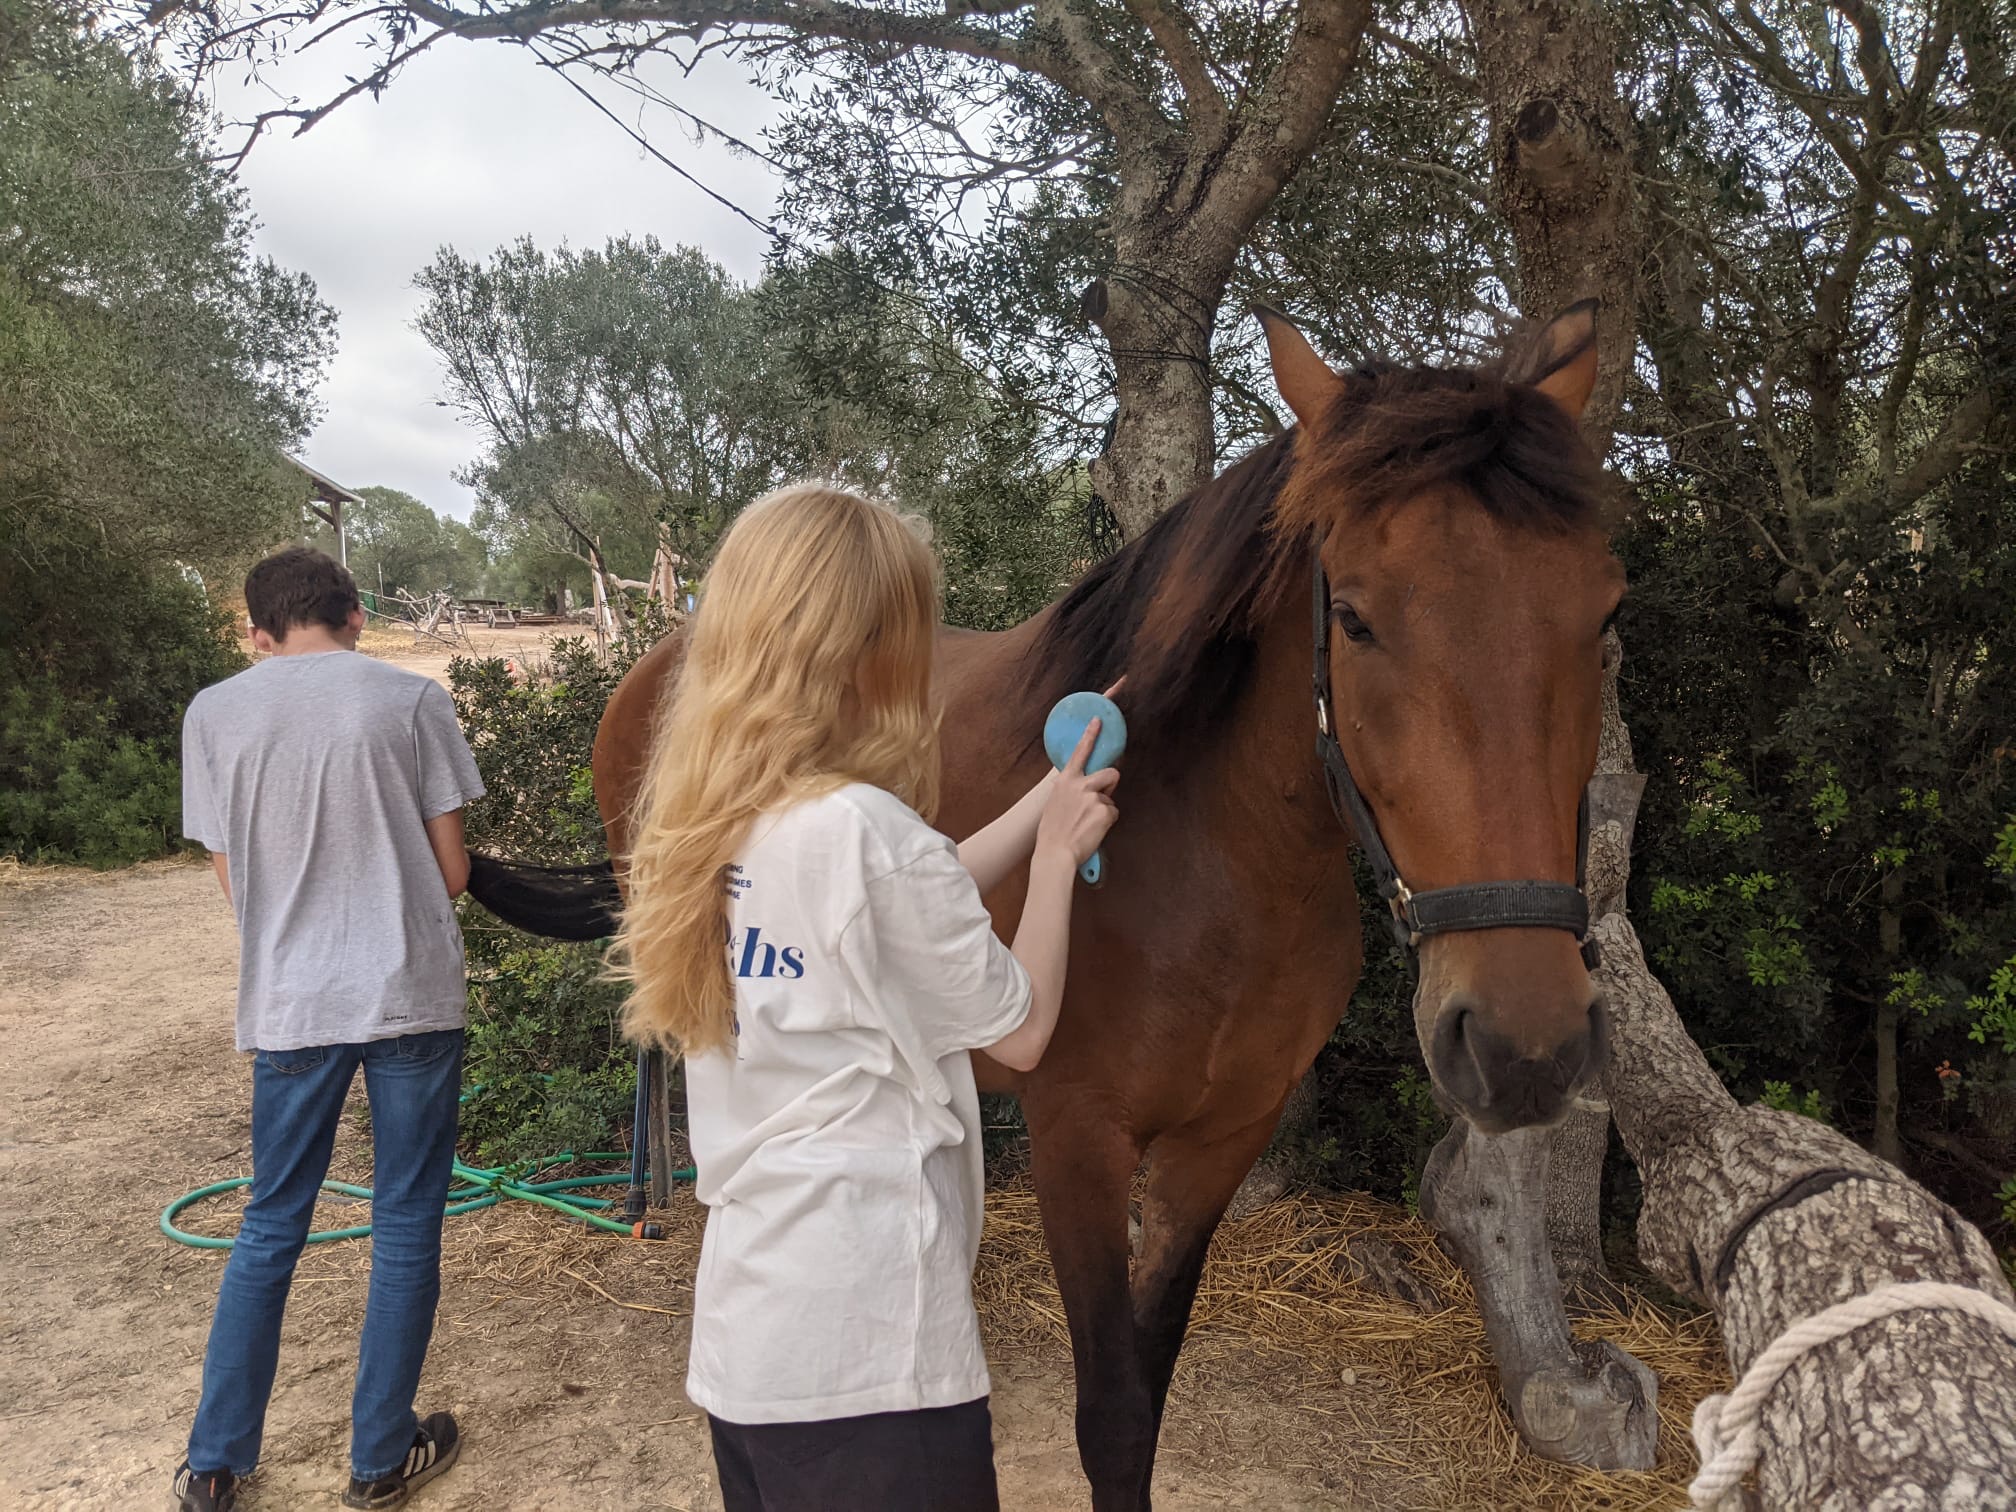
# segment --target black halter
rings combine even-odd
[[[1380,893],[1389,905],[1394,937],[1412,953],[1424,939],[1438,934],[1498,928],[1557,928],[1573,934],[1581,945],[1584,962],[1593,969],[1596,963],[1594,942],[1587,939],[1588,913],[1584,872],[1589,822],[1589,799],[1585,789],[1578,809],[1576,885],[1534,880],[1468,883],[1416,893],[1409,888],[1399,874],[1367,802],[1353,778],[1335,732],[1330,686],[1330,594],[1317,540],[1313,559],[1314,623],[1314,687],[1318,751],[1334,812],[1355,836],[1367,858]]]

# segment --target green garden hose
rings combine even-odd
[[[579,1175],[544,1181],[534,1179],[543,1171],[582,1161],[630,1161],[627,1152],[591,1152],[585,1155],[565,1151],[534,1161],[529,1170],[517,1167],[478,1168],[455,1160],[452,1173],[460,1184],[449,1191],[444,1218],[489,1207],[507,1198],[543,1205],[578,1223],[610,1233],[633,1236],[633,1225],[602,1216],[601,1211],[613,1205],[609,1199],[556,1195],[594,1186],[629,1185],[629,1171]],[[174,1219],[199,1201],[252,1184],[248,1176],[205,1185],[173,1200],[162,1212],[158,1225],[165,1236],[179,1243],[199,1249],[230,1250],[235,1239],[192,1234],[178,1227]],[[306,1242],[315,1243],[369,1237],[370,1224],[310,1232]],[[326,1179],[321,1190],[368,1201],[373,1195],[370,1187]],[[691,1181],[696,1176],[691,1166],[672,1171],[672,1180]],[[482,1090],[480,1084],[462,1095],[464,1102]]]
[[[632,1226],[599,1214],[613,1204],[607,1199],[590,1197],[568,1198],[554,1194],[594,1186],[628,1185],[628,1171],[597,1175],[582,1175],[546,1181],[525,1181],[509,1174],[511,1168],[475,1168],[458,1161],[453,1166],[454,1177],[463,1184],[449,1191],[445,1217],[494,1206],[505,1197],[539,1204],[561,1213],[564,1217],[610,1233],[632,1236]],[[159,1227],[168,1238],[195,1248],[229,1250],[235,1239],[192,1234],[178,1227],[174,1220],[190,1206],[215,1195],[251,1185],[251,1178],[242,1177],[206,1185],[177,1198],[162,1211]],[[310,1232],[307,1242],[314,1243],[369,1237],[370,1224]],[[373,1195],[370,1187],[327,1179],[321,1189],[366,1201]],[[576,1161],[574,1152],[564,1152],[538,1161],[530,1174]],[[595,1161],[630,1159],[625,1152],[593,1152],[580,1159]],[[672,1171],[673,1180],[690,1181],[695,1176],[691,1166]]]

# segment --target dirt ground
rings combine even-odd
[[[560,637],[592,637],[592,631],[582,626],[566,625],[487,629],[477,624],[467,627],[465,642],[455,643],[417,635],[407,628],[373,624],[366,630],[358,649],[422,674],[446,685],[448,664],[455,656],[506,657],[523,664],[543,658],[550,643]]]
[[[249,1063],[230,1047],[236,946],[229,912],[201,863],[160,862],[105,876],[60,869],[0,868],[0,1274],[0,1507],[106,1509],[158,1504],[187,1433],[221,1255],[169,1243],[155,1226],[162,1207],[183,1191],[248,1170]],[[1680,1506],[1687,1396],[1669,1390],[1661,1405],[1669,1439],[1656,1475],[1606,1477],[1531,1462],[1513,1443],[1465,1297],[1431,1321],[1333,1278],[1311,1289],[1309,1257],[1282,1239],[1311,1220],[1282,1204],[1229,1230],[1176,1383],[1156,1479],[1163,1511]],[[676,1239],[656,1246],[578,1232],[544,1211],[516,1205],[449,1220],[442,1308],[419,1405],[456,1410],[469,1444],[460,1467],[423,1495],[432,1509],[716,1509],[704,1423],[682,1394],[686,1302],[699,1220],[689,1199],[667,1215]],[[1026,1191],[990,1197],[990,1237],[978,1280],[988,1321],[1005,1507],[1076,1509],[1087,1504],[1072,1439],[1070,1366]],[[348,1395],[370,1247],[350,1242],[309,1247],[295,1283],[262,1466],[241,1503],[248,1512],[334,1506],[346,1460]],[[1656,1319],[1623,1341],[1665,1374],[1713,1362],[1712,1335]],[[346,1126],[336,1173],[368,1182],[368,1141]],[[1306,1211],[1354,1223],[1406,1223],[1362,1204]],[[184,1219],[193,1230],[229,1232],[226,1200]],[[327,1203],[318,1222],[328,1228],[362,1220],[356,1206]]]

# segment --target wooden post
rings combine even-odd
[[[652,1049],[651,1056],[649,1115],[650,1165],[650,1203],[655,1208],[663,1208],[670,1203],[673,1185],[671,1178],[672,1121],[670,1112],[671,1100],[669,1084],[675,1065],[662,1049]]]

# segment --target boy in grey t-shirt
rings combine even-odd
[[[441,1222],[455,1148],[465,1006],[464,959],[452,901],[468,881],[461,808],[485,790],[444,688],[355,652],[364,616],[350,572],[323,553],[295,547],[261,561],[245,582],[254,643],[268,658],[197,695],[184,719],[184,834],[207,849],[238,923],[241,950],[236,1042],[254,1055],[252,1194],[225,1271],[205,1359],[201,1402],[174,1489],[177,1512],[227,1512],[257,1460],[278,1357],[281,1317],[350,1084],[361,1066],[369,1095],[374,1140],[372,1269],[353,1405],[349,1508],[393,1507],[456,1461],[461,1441],[450,1413],[418,1419],[412,1406],[438,1299]]]

